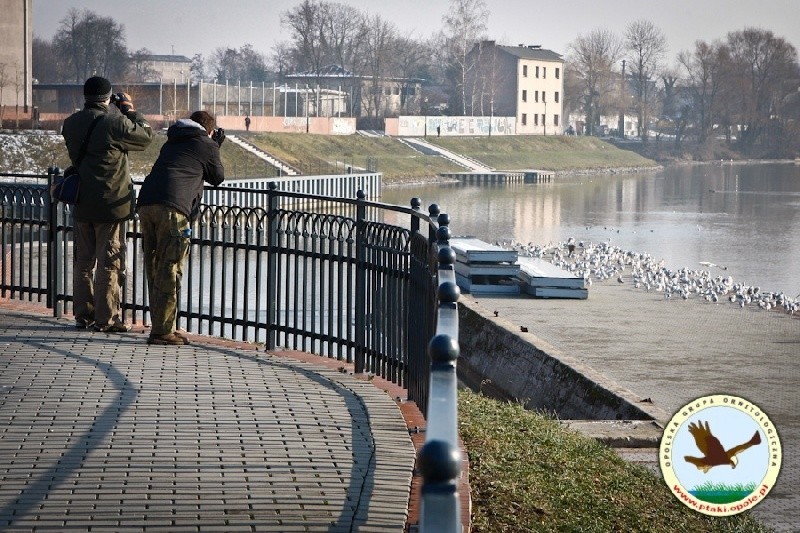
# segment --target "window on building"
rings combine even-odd
[[[526,125],[527,123],[527,114],[523,113],[521,116],[521,119],[522,125]]]
[[[541,122],[543,126],[546,125],[546,116],[545,114],[541,114]]]
[[[536,66],[535,69],[535,77],[538,78],[539,78],[539,66]]]
[[[386,87],[385,90],[385,94],[386,96],[390,96],[391,94],[391,87]]]
[[[527,77],[528,73],[528,69],[527,65],[523,65],[523,77]]]
[[[555,68],[555,77],[556,79],[560,79],[560,68]]]
[[[556,103],[559,103],[559,93],[557,90],[554,94],[554,99]]]
[[[543,67],[542,70],[542,77],[545,78],[546,78],[546,67]]]
[[[534,125],[537,126],[538,126],[539,122],[537,113],[533,115],[534,121]]]
[[[556,114],[554,116],[554,124],[555,126],[559,126],[559,116],[560,115]]]
[[[527,90],[522,90],[522,100],[523,102],[527,102]]]
[[[534,94],[535,98],[535,102],[539,102],[539,92],[537,89]]]

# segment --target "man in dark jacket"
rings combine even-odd
[[[189,344],[187,338],[176,331],[177,293],[181,283],[184,261],[188,253],[191,233],[191,223],[198,213],[205,181],[216,186],[224,181],[224,170],[220,157],[219,147],[224,139],[224,130],[215,128],[215,119],[206,111],[196,111],[187,119],[179,120],[167,130],[167,139],[150,173],[146,178],[139,194],[137,205],[143,239],[145,270],[148,282],[149,303],[152,326],[148,344],[171,345]]]
[[[152,131],[144,116],[136,112],[129,96],[124,93],[118,93],[114,106],[110,106],[112,91],[111,84],[107,79],[95,76],[88,79],[84,85],[85,107],[66,119],[62,131],[70,158],[73,162],[77,160],[88,132],[95,119],[102,116],[91,131],[84,156],[79,165],[80,181],[80,201],[74,208],[73,313],[79,330],[94,326],[94,330],[108,332],[127,332],[130,328],[122,322],[120,289],[124,279],[126,256],[125,226],[128,219],[132,218],[135,197],[128,162],[128,151],[142,151],[152,142]]]

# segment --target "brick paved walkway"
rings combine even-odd
[[[216,531],[404,531],[415,452],[399,407],[384,391],[339,369],[210,339],[179,347],[148,346],[142,334],[110,334],[73,330],[71,321],[0,306],[0,415],[5,422],[0,431],[0,531]]]

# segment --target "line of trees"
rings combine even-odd
[[[747,150],[759,145],[780,148],[786,139],[798,139],[800,118],[800,70],[795,46],[767,30],[752,28],[731,32],[723,39],[710,42],[697,40],[694,49],[681,52],[671,66],[666,63],[667,40],[663,32],[649,20],[639,20],[629,23],[620,36],[605,28],[578,35],[566,50],[564,114],[582,114],[586,134],[598,134],[602,116],[636,116],[639,136],[645,141],[652,133],[674,135],[677,144],[688,138],[701,142],[721,136]],[[377,120],[384,113],[382,79],[425,80],[425,94],[420,113],[489,114],[485,101],[492,101],[493,83],[477,91],[467,83],[478,83],[492,74],[477,72],[479,62],[470,59],[469,53],[475,44],[487,39],[486,31],[489,13],[485,0],[451,0],[439,31],[427,37],[404,34],[391,22],[350,5],[324,0],[304,0],[279,15],[288,37],[266,54],[249,44],[236,48],[222,45],[207,58],[199,54],[192,56],[192,78],[256,82],[282,82],[287,74],[302,73],[320,85],[327,68],[333,66],[358,78],[341,78],[344,91],[366,79],[367,90],[361,104],[366,113]],[[73,9],[69,11],[53,39],[33,39],[33,76],[41,82],[81,82],[94,73],[125,82],[158,80],[146,58],[153,54],[147,49],[127,50],[124,26],[111,18]],[[9,84],[10,74],[0,69],[0,91]]]
[[[383,78],[422,80],[430,87],[428,107],[442,110],[448,102],[454,113],[464,112],[463,84],[468,68],[464,60],[473,41],[484,36],[488,11],[484,0],[451,0],[450,10],[443,18],[443,30],[427,37],[404,34],[392,22],[349,5],[322,0],[304,0],[280,14],[282,26],[287,30],[288,38],[274,46],[269,54],[256,50],[250,43],[240,47],[220,46],[207,57],[197,54],[192,57],[191,74],[194,79],[241,80],[251,82],[280,82],[286,74],[305,73],[317,78],[318,86],[327,66],[335,65],[361,79],[368,80],[369,89],[362,105],[374,117],[378,119],[384,95],[381,86]],[[33,77],[42,83],[61,82],[80,83],[94,73],[122,82],[158,81],[147,59],[153,53],[147,48],[129,52],[126,45],[125,27],[110,17],[103,17],[89,10],[72,9],[62,20],[58,32],[50,39],[35,37],[33,44]],[[343,79],[343,85],[354,84],[355,80]],[[405,98],[409,91],[403,90],[400,95]],[[423,105],[422,113],[431,111]]]
[[[668,66],[665,61],[667,42],[665,35],[651,21],[639,20],[628,25],[621,37],[606,29],[597,29],[578,36],[567,50],[565,88],[568,107],[585,117],[585,134],[597,134],[602,117],[621,115],[637,116],[638,134],[645,142],[651,135],[651,128],[657,128],[657,134],[670,134],[678,145],[688,138],[702,144],[720,136],[747,153],[786,153],[796,149],[800,135],[800,70],[796,49],[784,39],[767,30],[751,28],[731,32],[723,39],[711,42],[697,40],[693,49],[679,53],[675,66]]]

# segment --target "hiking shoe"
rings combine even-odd
[[[94,330],[98,332],[115,333],[125,333],[129,332],[132,328],[128,325],[123,323],[115,323],[110,325],[104,326],[95,325]]]
[[[151,335],[148,337],[147,344],[162,345],[185,345],[189,343],[187,339],[175,333],[167,333],[169,334],[155,335]]]
[[[87,329],[94,326],[94,324],[95,324],[93,320],[85,319],[81,319],[79,318],[75,320],[75,325],[76,329],[83,330]]]

